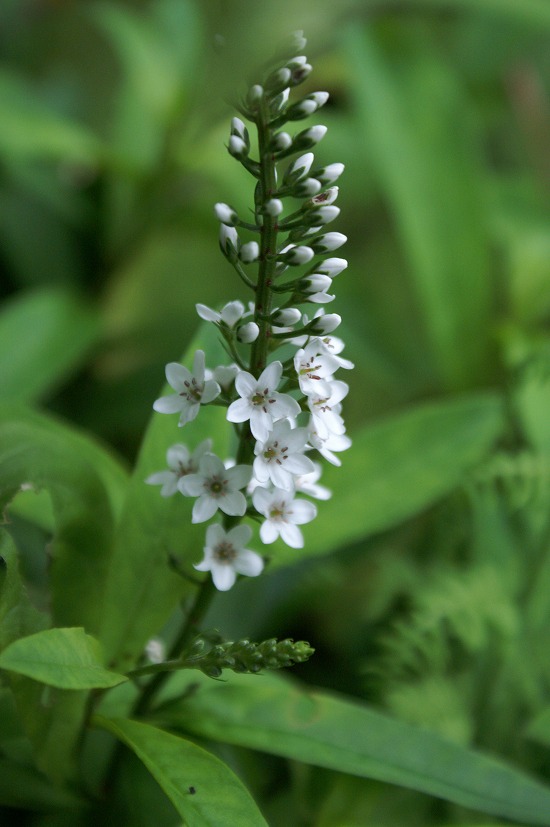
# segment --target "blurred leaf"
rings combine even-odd
[[[304,528],[305,546],[299,557],[329,552],[391,527],[427,508],[453,490],[460,482],[464,472],[482,459],[500,433],[503,421],[502,404],[497,395],[479,394],[425,404],[365,427],[355,435],[352,448],[342,458],[342,468],[327,467],[321,481],[333,491],[332,499],[320,505],[318,518]],[[297,560],[296,552],[279,542],[271,564],[274,568]]]
[[[438,8],[472,9],[477,12],[486,12],[497,17],[510,18],[515,22],[538,26],[550,26],[550,8],[546,0],[522,0],[521,4],[514,0],[413,0],[417,6],[431,6]]]
[[[94,722],[112,733],[134,751],[158,782],[172,802],[188,827],[238,827],[265,827],[266,823],[247,790],[227,766],[214,756],[195,744],[146,724],[124,719],[109,720],[98,716]]]
[[[50,576],[52,608],[56,625],[84,625],[88,631],[96,631],[102,616],[101,601],[111,547],[114,515],[102,475],[114,482],[114,462],[98,448],[81,451],[85,439],[74,435],[70,428],[24,409],[9,406],[0,410],[0,507],[5,507],[23,484],[47,489],[52,500],[55,523]],[[95,463],[103,469],[100,474]]]
[[[36,402],[51,392],[72,372],[80,366],[99,337],[100,329],[98,316],[88,305],[70,293],[52,288],[43,291],[19,294],[2,308],[0,315],[0,399],[23,402]]]
[[[10,536],[4,529],[0,529],[0,651],[18,638],[42,630],[47,624],[47,618],[32,606],[25,591],[19,574],[16,549]]]
[[[529,738],[550,748],[550,706],[547,706],[529,724],[524,734]]]
[[[38,811],[77,806],[81,801],[72,793],[67,790],[58,788],[52,785],[46,778],[30,767],[22,766],[10,761],[0,759],[0,806],[4,806]]]
[[[21,78],[4,69],[0,71],[0,156],[4,155],[9,160],[13,158],[30,160],[40,158],[51,160],[71,161],[89,165],[97,164],[101,155],[101,145],[98,139],[83,126],[55,114],[46,104],[42,102],[30,86]]]
[[[272,676],[264,676],[260,679],[207,685],[184,700],[167,703],[155,716],[165,724],[181,727],[199,736],[232,743],[338,771],[372,778],[410,788],[483,812],[517,819],[529,824],[549,826],[550,790],[521,772],[494,759],[444,740],[440,736],[398,721],[353,701],[315,691],[303,691]]]
[[[48,629],[16,640],[0,654],[0,668],[21,674],[48,685],[64,689],[81,689],[108,688],[128,680],[125,676],[106,670],[103,666],[99,642],[88,634],[81,627]]]
[[[193,574],[191,564],[201,558],[204,541],[204,525],[191,525],[191,501],[180,496],[163,499],[157,486],[149,486],[145,481],[150,474],[166,468],[166,451],[173,444],[184,441],[192,448],[208,437],[214,437],[213,451],[222,457],[228,456],[232,430],[225,419],[225,408],[209,406],[202,409],[199,418],[185,426],[184,432],[178,431],[178,416],[154,413],[145,435],[116,533],[114,551],[108,575],[106,598],[102,613],[102,628],[100,636],[108,661],[123,671],[136,660],[148,639],[158,631],[181,599],[196,588],[170,569],[168,556],[175,555],[186,570]],[[201,347],[207,354],[208,366],[214,366],[227,359],[218,342],[216,327],[207,323],[202,326],[183,360],[191,368],[195,351]],[[160,395],[174,393],[166,384]]]
[[[469,111],[458,81],[442,61],[416,50],[413,62],[407,61],[406,72],[399,74],[386,61],[368,30],[348,28],[345,43],[352,73],[359,120],[367,141],[363,151],[372,155],[384,195],[389,201],[408,256],[422,315],[442,384],[448,389],[464,389],[479,383],[486,374],[488,366],[488,326],[491,292],[488,276],[488,247],[482,204],[480,157],[467,130]]]

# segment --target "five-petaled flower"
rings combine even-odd
[[[241,398],[232,402],[227,411],[227,421],[238,423],[250,420],[250,429],[256,440],[265,441],[268,437],[273,428],[274,422],[282,419],[296,417],[300,412],[300,407],[297,401],[288,394],[280,393],[275,390],[278,386],[283,372],[283,367],[281,361],[274,361],[265,368],[258,379],[254,378],[249,372],[243,371],[238,374],[235,381],[235,387]]]
[[[160,494],[164,497],[169,497],[177,492],[179,480],[186,475],[196,473],[199,466],[199,461],[204,453],[211,451],[212,445],[212,439],[206,439],[199,444],[192,453],[185,444],[176,444],[167,449],[167,462],[169,470],[152,473],[145,481],[149,484],[162,486]]]
[[[179,426],[182,426],[196,418],[201,404],[208,404],[220,394],[220,387],[217,382],[211,379],[205,381],[205,353],[201,350],[197,350],[194,359],[192,372],[178,363],[173,362],[166,365],[166,378],[171,387],[175,390],[176,394],[163,397],[156,400],[153,406],[155,411],[162,413],[171,413],[180,412]]]
[[[221,591],[227,591],[234,585],[237,575],[257,576],[262,572],[264,565],[263,559],[255,552],[244,547],[252,537],[252,529],[247,525],[238,525],[226,532],[220,524],[212,524],[206,530],[206,545],[204,549],[204,559],[193,567],[200,571],[210,571],[215,587]]]
[[[257,441],[255,449],[256,457],[253,464],[254,475],[262,487],[271,481],[274,486],[289,491],[293,490],[293,475],[301,475],[309,473],[315,470],[312,460],[304,455],[308,436],[306,428],[298,428],[292,429],[288,421],[275,424],[272,432],[267,440],[263,442]]]
[[[256,488],[253,494],[253,504],[257,511],[265,516],[265,520],[260,528],[260,539],[267,544],[274,542],[279,536],[289,546],[295,548],[302,548],[304,544],[303,536],[298,526],[309,522],[315,518],[317,513],[316,505],[306,500],[295,499],[293,493],[277,488],[270,491],[264,488]]]

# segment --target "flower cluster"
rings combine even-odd
[[[192,371],[177,363],[167,364],[165,377],[175,393],[156,400],[153,408],[160,413],[178,413],[180,427],[197,418],[201,406],[214,402],[226,406],[226,420],[234,426],[238,440],[236,458],[224,461],[215,454],[210,440],[201,443],[192,453],[181,443],[168,449],[168,470],[151,475],[146,482],[163,486],[160,494],[194,497],[192,522],[204,522],[222,513],[221,521],[207,526],[204,559],[194,567],[200,571],[210,571],[216,588],[227,591],[234,584],[237,574],[256,576],[264,569],[264,559],[246,547],[252,536],[250,525],[240,523],[246,517],[260,521],[259,539],[267,545],[279,538],[295,549],[305,545],[300,526],[314,520],[318,511],[311,499],[327,499],[331,492],[317,484],[322,469],[313,458],[316,452],[334,465],[340,465],[339,453],[351,445],[342,416],[342,401],[348,393],[348,385],[334,375],[354,365],[340,355],[345,344],[332,334],[342,319],[336,314],[326,313],[324,305],[333,301],[332,282],[347,266],[346,260],[331,255],[347,240],[340,232],[326,232],[326,225],[338,216],[336,181],[345,168],[339,162],[317,168],[312,148],[324,137],[327,128],[319,124],[292,135],[281,127],[315,113],[328,100],[327,92],[314,92],[291,102],[291,91],[308,77],[312,68],[301,54],[278,65],[248,91],[239,108],[240,114],[257,128],[257,158],[252,157],[252,141],[242,118],[233,117],[227,149],[256,180],[253,222],[243,220],[234,208],[222,202],[215,205],[221,251],[254,296],[248,306],[236,299],[218,311],[198,303],[197,315],[216,326],[233,363],[207,370],[205,352],[196,351]],[[285,358],[276,358],[276,351],[284,347]],[[318,305],[313,314],[305,312],[310,304]],[[301,49],[305,42],[299,33],[296,42]],[[249,274],[252,265],[256,272],[255,278]]]

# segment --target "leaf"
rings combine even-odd
[[[503,420],[501,402],[496,394],[477,394],[425,404],[365,427],[354,436],[352,448],[342,456],[342,468],[327,467],[321,481],[333,491],[332,499],[320,504],[318,518],[304,528],[305,546],[300,555],[327,553],[398,524],[430,506],[456,488],[465,472],[483,458],[500,432]],[[297,559],[296,552],[279,542],[270,567],[275,568]]]
[[[59,289],[50,288],[46,290],[24,293],[4,304],[0,317],[0,373],[2,380],[0,387],[0,398],[5,401],[36,402],[53,390],[73,371],[80,365],[99,335],[99,324],[97,316],[90,307],[70,293]]]
[[[0,318],[0,372],[2,379],[0,398],[22,402],[35,402],[53,390],[73,371],[80,365],[92,346],[97,340],[99,332],[98,318],[88,305],[68,292],[52,289],[20,294],[14,299],[4,304]]]
[[[106,670],[103,666],[98,640],[86,634],[83,628],[55,628],[45,630],[19,639],[10,644],[0,655],[0,668],[21,674],[48,685],[63,689],[77,690],[112,687],[127,680],[125,676]]]
[[[53,616],[56,624],[65,626],[82,625],[92,632],[98,627],[102,613],[101,602],[108,559],[110,555],[113,525],[113,508],[102,478],[108,478],[113,492],[120,479],[112,460],[97,447],[91,448],[83,437],[75,435],[71,428],[21,408],[9,406],[0,410],[0,508],[5,507],[23,484],[47,489],[52,499],[55,524],[50,577]],[[95,463],[101,468],[101,474],[96,470]]]
[[[176,726],[199,736],[250,748],[338,771],[371,778],[409,788],[482,812],[513,819],[533,825],[550,825],[550,789],[523,773],[495,759],[445,740],[435,733],[398,721],[355,701],[321,692],[300,690],[273,676],[264,676],[259,680],[236,681],[233,677],[228,683],[208,685],[184,700],[168,703],[156,713],[156,720],[165,725]]]
[[[98,717],[93,720],[99,726],[111,732],[133,750],[161,786],[176,808],[188,827],[245,827],[265,827],[266,823],[247,790],[229,768],[217,758],[195,744],[149,725],[126,719],[109,719]]]
[[[5,529],[0,528],[0,652],[14,640],[24,635],[28,635],[42,629],[47,625],[48,619],[31,605],[21,580],[18,567],[17,555],[13,541]]]
[[[366,150],[372,155],[384,196],[388,200],[407,255],[423,321],[442,386],[450,390],[465,390],[484,380],[490,368],[489,329],[491,290],[488,275],[488,237],[481,205],[481,155],[468,131],[468,107],[456,78],[441,60],[417,49],[414,61],[406,61],[406,71],[400,74],[387,61],[368,30],[354,25],[347,29],[345,44],[353,75],[358,117],[365,136]]]
[[[106,597],[102,613],[103,620],[100,638],[108,661],[124,672],[133,664],[149,638],[158,631],[184,596],[189,595],[194,587],[169,568],[169,555],[174,554],[189,573],[194,573],[191,564],[201,559],[204,542],[205,526],[191,524],[191,501],[179,495],[169,498],[162,497],[157,486],[148,485],[145,481],[150,474],[166,467],[166,451],[172,444],[183,442],[193,447],[206,438],[213,436],[213,450],[222,458],[228,455],[232,430],[225,418],[225,408],[205,405],[196,420],[179,430],[177,426],[178,416],[154,413],[145,435],[116,533],[114,550],[108,575]],[[227,359],[216,338],[217,334],[213,325],[205,324],[190,346],[184,361],[191,367],[196,348],[202,348],[207,355],[207,366],[214,366]],[[172,389],[166,385],[161,394],[172,393]]]
[[[82,803],[76,796],[68,791],[54,787],[48,780],[33,769],[0,758],[0,806],[39,811],[75,807]]]

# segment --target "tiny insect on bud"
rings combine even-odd
[[[241,343],[248,344],[254,342],[258,338],[259,332],[259,326],[254,322],[250,322],[243,325],[238,329],[237,334],[237,338]]]
[[[228,205],[220,202],[215,204],[214,211],[217,219],[223,224],[229,226],[235,226],[238,222],[238,215],[235,210]]]
[[[323,205],[327,206],[333,204],[337,198],[339,193],[339,188],[336,186],[330,188],[324,192],[319,194],[315,196],[311,199],[311,205]]]
[[[253,241],[242,244],[239,251],[239,256],[240,260],[244,263],[250,263],[257,260],[259,256],[260,249],[258,244],[256,241]]]

